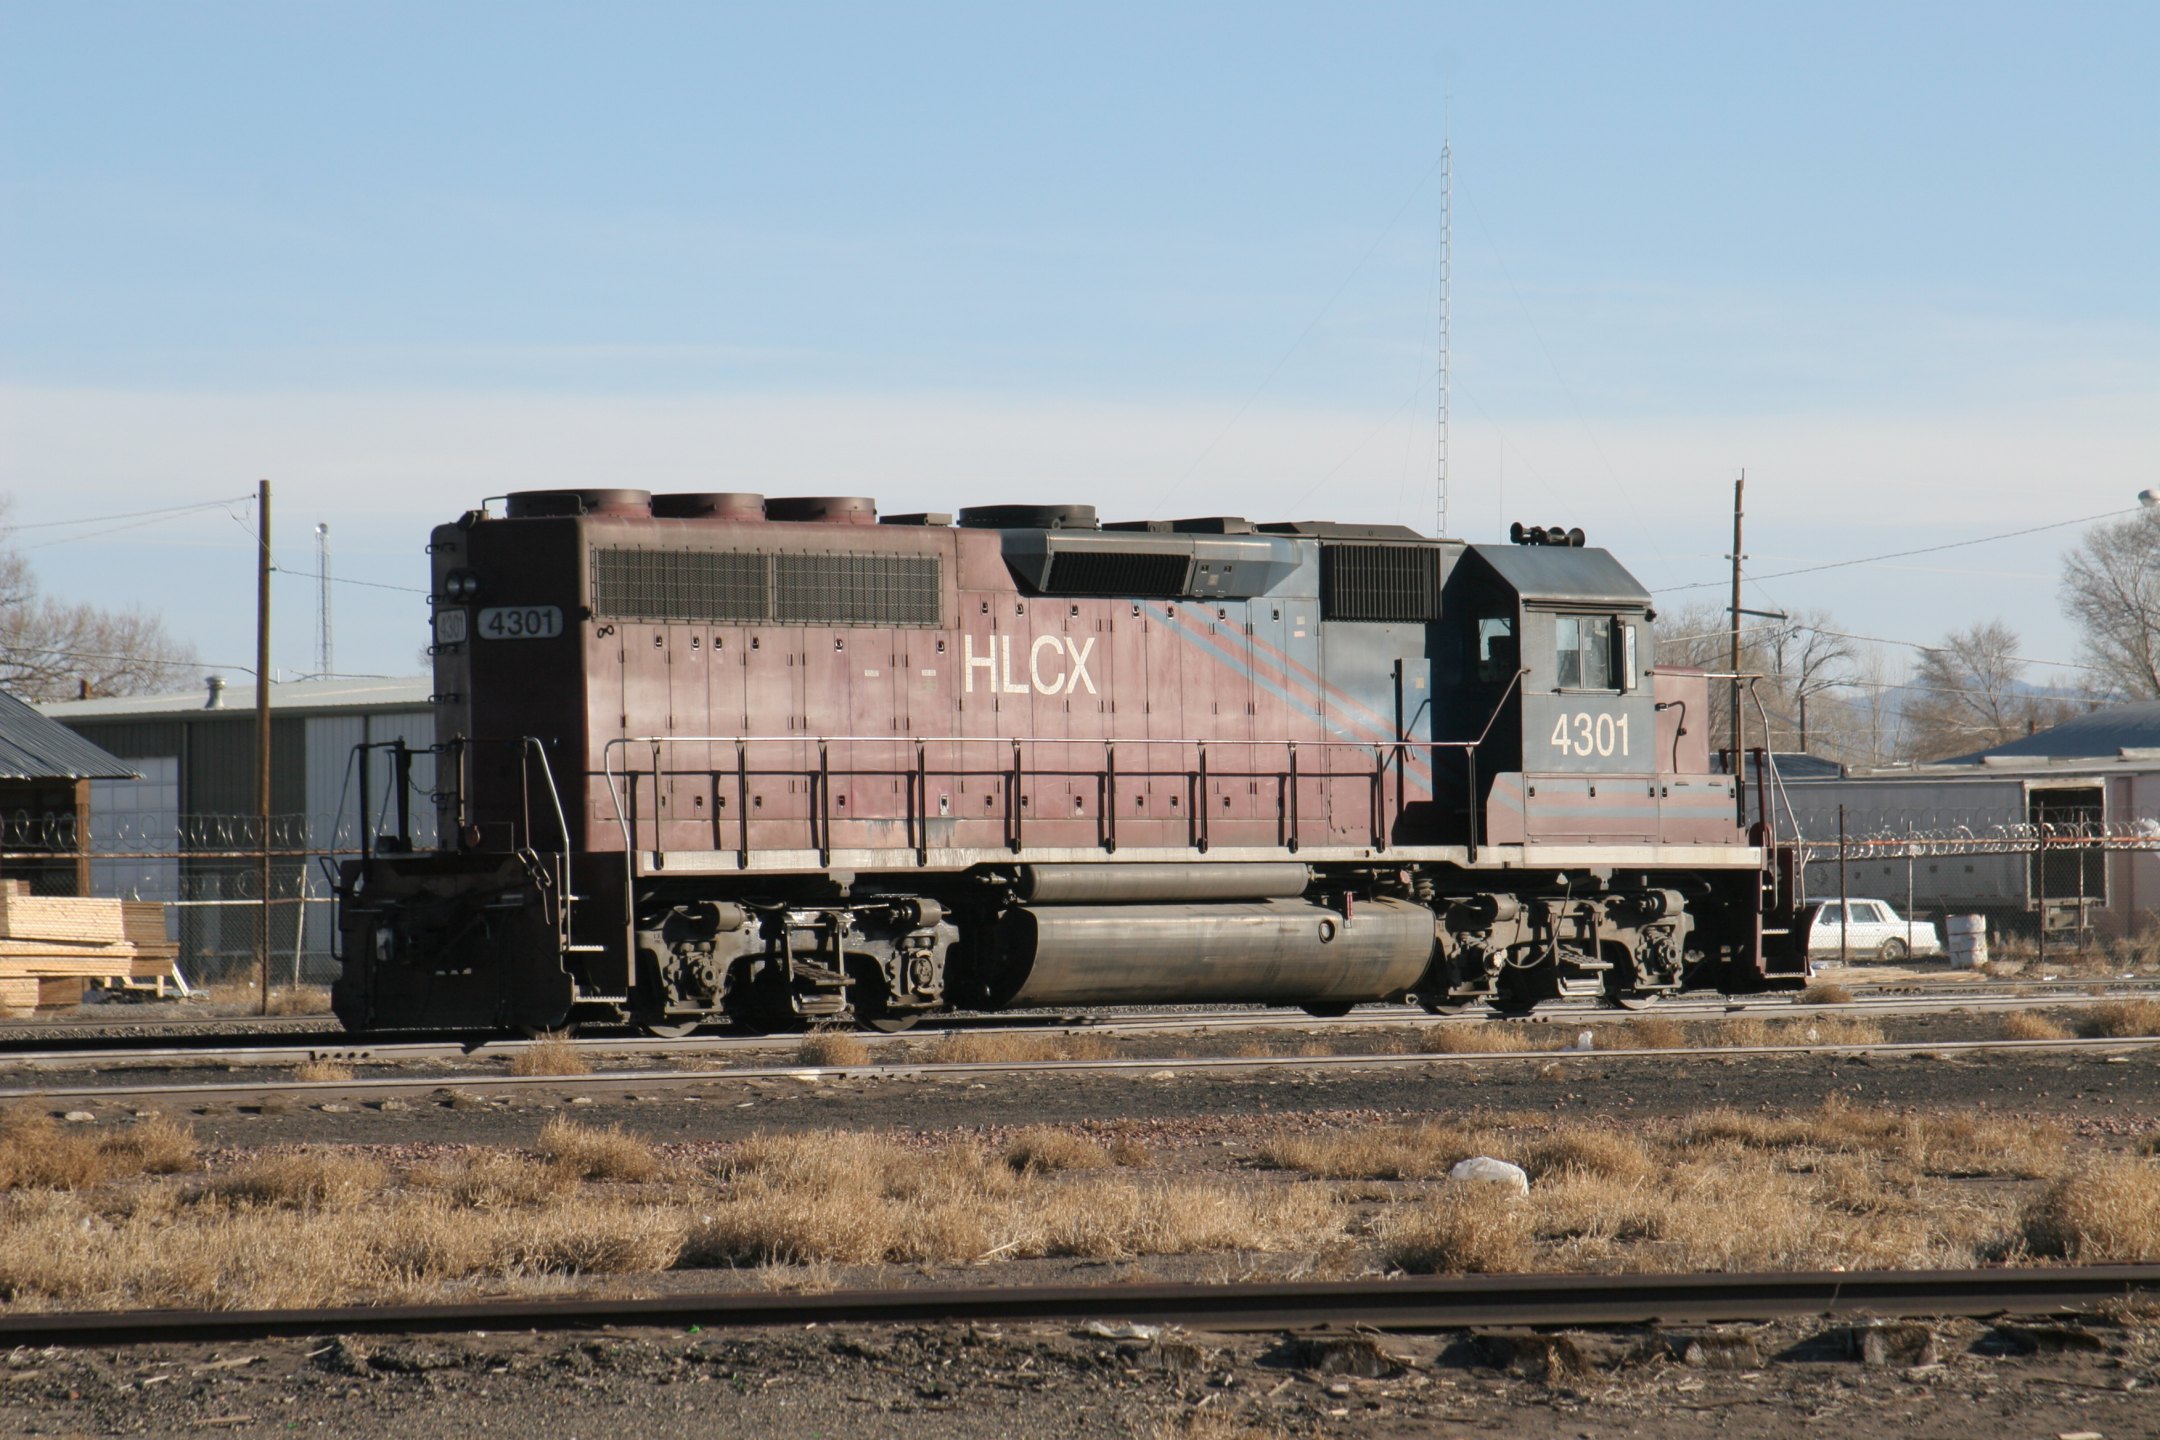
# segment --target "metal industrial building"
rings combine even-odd
[[[2160,701],[2111,706],[1970,756],[1938,763],[1810,775],[1784,764],[1770,810],[1781,838],[1797,832],[1812,848],[1805,882],[1810,896],[1832,899],[1839,894],[1838,851],[1842,817],[1846,893],[1907,902],[1922,914],[1980,913],[1989,916],[1991,929],[2123,937],[2149,929],[2160,911],[2160,810]]]
[[[58,702],[41,707],[44,714],[127,763],[136,777],[89,781],[90,893],[167,901],[180,917],[183,971],[191,981],[214,980],[252,965],[260,929],[254,689],[212,679],[206,687],[181,694]],[[278,978],[328,979],[331,975],[329,877],[319,858],[357,849],[361,830],[355,746],[399,741],[423,753],[434,742],[434,714],[426,678],[308,680],[271,686],[273,898],[271,949]],[[413,766],[415,842],[433,844],[432,762],[424,753]],[[379,817],[391,802],[389,765],[372,766],[370,812]]]

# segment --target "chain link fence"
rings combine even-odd
[[[178,976],[191,988],[257,980],[266,924],[271,985],[328,984],[334,977],[332,890],[337,862],[359,854],[359,831],[352,816],[280,815],[270,817],[270,906],[263,902],[262,863],[264,830],[260,816],[178,815],[168,810],[95,814],[86,828],[69,814],[0,814],[0,871],[28,881],[34,894],[97,896],[163,904],[168,938],[178,943]]]

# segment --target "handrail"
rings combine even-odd
[[[632,745],[652,751],[654,776],[660,775],[662,747],[682,745],[732,745],[735,750],[737,865],[746,870],[750,864],[748,787],[751,745],[815,746],[815,769],[804,772],[814,791],[809,822],[821,863],[829,863],[832,850],[831,790],[834,745],[886,745],[912,748],[911,760],[903,749],[890,773],[907,778],[907,814],[901,818],[908,822],[918,865],[929,863],[929,745],[997,745],[1008,750],[1010,759],[980,773],[998,775],[1007,785],[1007,848],[1016,855],[1026,849],[1025,783],[1029,775],[1093,776],[1102,797],[1099,841],[1107,854],[1117,848],[1118,746],[1171,746],[1193,750],[1195,767],[1178,771],[1196,783],[1186,820],[1192,848],[1205,854],[1211,843],[1206,787],[1211,777],[1261,774],[1211,763],[1210,751],[1267,749],[1283,751],[1288,775],[1281,819],[1286,847],[1294,851],[1300,846],[1300,752],[1348,750],[1368,755],[1372,760],[1371,847],[1384,853],[1391,830],[1385,780],[1389,764],[1396,764],[1399,779],[1393,817],[1399,818],[1409,803],[1399,778],[1412,761],[1411,751],[1461,750],[1468,765],[1464,802],[1473,854],[1479,838],[1476,755],[1529,671],[1519,668],[1494,702],[1477,737],[1469,740],[1397,739],[1389,740],[1261,739],[1107,736],[917,735],[652,735],[611,738],[603,745],[602,771],[633,880],[637,840],[628,792],[635,790],[634,773],[620,760]],[[1100,746],[1104,763],[1090,769],[1028,768],[1027,746]],[[1122,770],[1124,775],[1158,773],[1146,765]],[[1329,780],[1345,778],[1323,770]]]

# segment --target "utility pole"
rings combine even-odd
[[[316,528],[319,591],[318,596],[318,629],[316,667],[317,676],[328,677],[333,670],[331,563],[328,524],[320,522]]]
[[[1743,468],[1735,483],[1733,509],[1733,534],[1731,562],[1730,639],[1730,679],[1729,726],[1732,760],[1731,771],[1735,778],[1736,822],[1745,827],[1745,794],[1743,720],[1740,697],[1742,660],[1742,619],[1743,509],[1745,473]]]
[[[271,536],[271,485],[267,479],[259,481],[258,502],[259,514],[256,673],[256,741],[259,859],[260,919],[257,952],[261,1014],[269,1015],[272,885],[271,832],[270,607],[272,563]]]

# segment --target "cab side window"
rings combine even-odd
[[[1606,616],[1561,615],[1556,617],[1555,643],[1557,668],[1556,683],[1562,689],[1612,689],[1613,620]]]
[[[1477,679],[1482,682],[1499,682],[1511,679],[1519,669],[1519,651],[1515,633],[1515,624],[1512,616],[1487,616],[1478,618],[1475,647]]]

